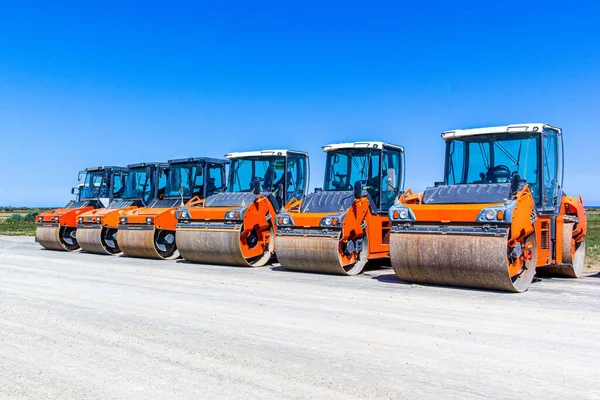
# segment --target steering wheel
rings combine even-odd
[[[496,165],[488,170],[486,177],[488,181],[499,183],[500,182],[510,182],[511,173],[509,167],[505,165]]]

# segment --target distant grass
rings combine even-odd
[[[9,220],[5,220],[0,223],[0,235],[17,236],[35,236],[36,227],[35,222],[19,221]]]
[[[26,208],[10,209],[4,208],[0,210],[0,235],[19,236],[35,236],[35,232],[36,228],[35,223],[35,216],[40,213],[46,211],[45,209],[32,209]]]
[[[600,209],[586,209],[587,219],[586,253],[586,266],[589,268],[593,268],[596,270],[600,270]]]

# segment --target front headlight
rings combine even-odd
[[[234,211],[230,211],[227,213],[227,217],[230,219],[234,219],[235,218],[235,214]]]
[[[188,214],[187,211],[181,211],[180,216],[182,218],[187,218]]]
[[[292,218],[288,215],[284,215],[286,214],[282,215],[281,215],[276,218],[276,224],[277,226],[286,227],[294,226],[294,222]]]
[[[80,222],[78,223],[83,223],[84,219],[83,217],[79,217],[78,221]]]
[[[43,221],[43,217],[39,216],[41,217],[38,217],[38,221],[41,222]]]
[[[342,216],[327,216],[323,218],[322,218],[320,222],[320,226],[325,227],[334,227],[338,226]]]
[[[401,205],[396,205],[389,209],[388,216],[391,221],[406,222],[412,222],[416,220],[415,216],[409,208],[405,206]]]
[[[126,223],[127,222],[127,218],[123,217],[120,219],[121,224],[122,223]]]
[[[54,219],[55,222],[58,222],[59,218],[58,216],[55,216]]]
[[[146,219],[146,223],[153,223],[153,219],[151,217],[147,217]]]
[[[512,212],[515,204],[514,200],[502,206],[496,206],[483,208],[478,215],[477,221],[481,223],[497,222],[504,223],[512,223]]]

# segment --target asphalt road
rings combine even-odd
[[[596,276],[576,280],[548,279],[535,283],[526,294],[513,294],[406,284],[396,279],[391,270],[371,271],[355,278],[286,272],[275,266],[258,269],[199,265],[178,261],[159,261],[42,250],[31,238],[0,237],[0,398],[156,398],[269,398],[428,398],[441,399],[490,398],[501,399],[530,398],[600,398],[600,278]]]

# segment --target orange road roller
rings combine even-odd
[[[46,249],[68,251],[74,251],[80,248],[77,236],[77,222],[80,215],[94,209],[104,208],[109,205],[111,201],[121,198],[123,194],[123,187],[119,183],[120,176],[128,170],[124,167],[102,166],[87,169],[80,174],[84,176],[82,184],[77,188],[72,188],[72,193],[77,195],[76,201],[72,201],[63,208],[47,211],[36,216],[36,235],[35,240]]]
[[[404,179],[404,149],[396,145],[380,142],[355,142],[329,145],[322,147],[327,154],[324,187],[307,196],[303,201],[298,201],[276,217],[277,231],[276,236],[277,258],[282,267],[290,270],[347,275],[360,274],[368,260],[376,260],[381,264],[389,262],[389,244],[391,225],[388,219],[388,210],[402,190]]]
[[[122,214],[137,208],[147,206],[158,198],[160,174],[170,166],[166,163],[149,162],[129,165],[127,171],[122,171],[119,175],[115,175],[114,182],[115,189],[124,187],[122,198],[115,199],[105,208],[96,209],[80,214],[77,221],[77,240],[82,249],[87,252],[100,254],[115,255],[121,253],[117,236],[119,222]]]
[[[209,195],[219,192],[222,188],[227,160],[203,157],[169,160],[167,168],[159,168],[157,199],[153,200],[147,207],[140,207],[121,214],[118,226],[117,239],[121,251],[127,256],[136,257],[162,259],[174,259],[180,257],[175,234],[177,222],[175,211],[186,202],[193,198],[204,198]]]
[[[469,287],[516,292],[522,292],[528,289],[537,271],[557,276],[581,277],[585,255],[586,216],[582,199],[565,195],[563,191],[563,142],[561,129],[542,123],[524,124],[451,131],[442,134],[446,147],[444,180],[418,194],[408,191],[401,196],[400,202],[388,211],[393,225],[390,250],[392,266],[400,279],[409,282]]]
[[[176,234],[177,241],[182,257],[186,260],[199,263],[257,267],[264,266],[276,252],[274,236],[277,228],[274,222],[275,216],[281,209],[302,199],[306,192],[309,179],[308,153],[290,150],[265,150],[258,151],[230,153],[225,156],[231,161],[226,192],[212,195],[205,200],[195,199],[177,211],[178,224]]]

